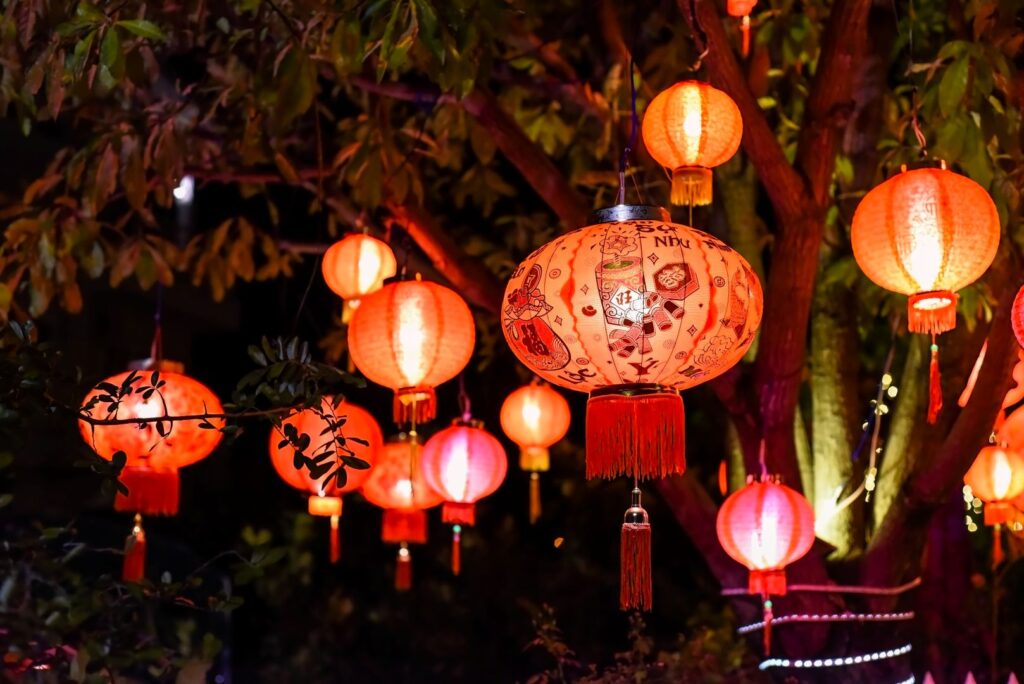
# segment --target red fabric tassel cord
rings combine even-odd
[[[340,559],[340,520],[340,516],[333,514],[330,518],[330,563],[337,564]]]
[[[750,594],[757,595],[767,595],[784,596],[787,592],[787,587],[786,578],[784,570],[751,570],[749,577],[748,590]]]
[[[180,485],[179,476],[177,470],[158,470],[136,466],[127,466],[121,472],[120,479],[129,491],[127,495],[118,492],[115,496],[114,506],[116,511],[139,513],[150,515],[174,515],[178,512]]]
[[[417,425],[429,422],[436,417],[436,397],[434,389],[429,387],[402,388],[395,393],[393,404],[393,418],[397,425]]]
[[[382,535],[382,541],[389,543],[400,543],[405,542],[423,544],[427,541],[427,513],[421,510],[413,511],[403,511],[395,509],[386,509],[383,514]]]
[[[742,40],[741,52],[743,57],[748,57],[750,53],[751,34],[750,17],[749,15],[745,15],[741,18],[740,29]]]
[[[931,353],[929,375],[929,398],[927,420],[929,424],[934,424],[943,406],[943,402],[940,369],[938,359],[938,347],[933,338],[931,346]]]
[[[620,563],[620,606],[622,610],[637,610],[650,611],[652,606],[651,528],[648,523],[624,523],[621,532]]]
[[[409,591],[412,585],[412,563],[411,554],[408,548],[403,544],[398,553],[396,566],[395,583],[395,589],[400,592]]]
[[[132,531],[126,539],[122,571],[122,577],[125,582],[139,582],[143,580],[145,575],[146,540],[142,524],[142,515],[136,514]]]
[[[461,571],[461,528],[458,524],[453,527],[452,551],[451,556],[451,564],[453,575],[458,576]]]
[[[636,394],[615,393],[592,395],[588,403],[586,426],[586,478],[613,478],[625,475],[639,479],[660,478],[685,472],[685,432],[683,402],[677,391],[667,390],[657,392]]]

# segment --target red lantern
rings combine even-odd
[[[396,589],[403,591],[411,588],[411,555],[408,544],[425,544],[427,540],[427,516],[425,510],[442,503],[442,496],[429,486],[418,464],[420,459],[421,448],[415,436],[404,435],[385,444],[371,474],[362,486],[362,493],[369,502],[384,509],[382,529],[382,540],[387,543],[396,543],[400,545],[396,570]]]
[[[384,242],[365,234],[357,233],[348,235],[328,248],[324,255],[322,263],[322,272],[325,282],[332,291],[344,300],[343,321],[349,322],[353,310],[358,307],[361,298],[380,289],[384,280],[395,275],[397,266],[394,254],[390,247]]]
[[[1020,346],[1024,349],[1024,286],[1018,292],[1013,302],[1011,319],[1013,332]]]
[[[743,129],[742,117],[734,101],[724,92],[700,81],[682,81],[658,94],[647,107],[642,124],[642,136],[648,152],[660,164],[672,172],[671,203],[693,206],[710,204],[712,200],[712,168],[728,161],[736,152],[741,142]]]
[[[765,652],[770,650],[771,596],[786,594],[785,567],[803,557],[811,548],[815,538],[813,508],[801,494],[779,482],[776,477],[758,481],[751,478],[745,486],[727,498],[720,509],[717,519],[717,533],[719,540],[727,554],[750,570],[749,593],[763,596],[765,607]]]
[[[520,447],[520,469],[530,472],[530,522],[534,524],[539,517],[541,508],[539,481],[539,473],[548,471],[550,466],[549,447],[562,439],[568,430],[570,423],[570,411],[568,403],[562,395],[546,384],[534,383],[515,390],[504,402],[500,415],[500,421],[505,434]]]
[[[342,512],[342,495],[361,487],[371,474],[383,444],[382,433],[374,418],[365,410],[348,402],[335,406],[332,398],[323,399],[319,413],[312,409],[304,409],[290,415],[282,421],[282,426],[272,431],[268,440],[272,466],[285,482],[291,486],[309,493],[308,510],[310,515],[331,518],[330,561],[335,564],[340,558],[340,538],[339,525]],[[308,467],[296,462],[296,452],[285,436],[285,426],[293,426],[299,435],[308,435],[311,444],[304,452],[305,458],[318,459],[326,455],[322,462],[332,467],[315,480]],[[343,472],[344,481],[334,478],[324,487],[324,478],[335,469],[334,465],[341,455],[352,455],[370,464],[370,469],[345,468]],[[353,441],[353,437],[363,440],[366,444]]]
[[[482,422],[467,418],[456,421],[449,427],[432,436],[424,446],[420,467],[428,485],[443,497],[442,521],[453,524],[453,541],[452,560],[453,572],[457,575],[460,570],[460,549],[461,527],[475,525],[475,505],[478,500],[496,491],[504,479],[507,471],[507,461],[504,449],[496,438],[484,430]]]
[[[730,16],[741,18],[742,53],[745,57],[749,54],[750,42],[750,15],[757,3],[757,0],[727,0],[727,11]]]
[[[1024,457],[1015,450],[1005,446],[990,445],[983,448],[965,476],[964,481],[971,489],[974,495],[985,503],[985,525],[999,525],[1012,519],[1012,500],[1024,492]]]
[[[394,414],[396,423],[422,423],[432,419],[437,411],[434,387],[456,376],[470,360],[475,342],[475,328],[472,315],[464,300],[452,290],[435,283],[417,280],[392,283],[363,298],[349,325],[348,340],[350,356],[356,367],[371,381],[395,390]]]
[[[121,424],[93,426],[85,421],[79,421],[80,432],[87,443],[104,459],[110,460],[116,452],[124,452],[127,460],[120,477],[129,492],[115,494],[115,510],[136,513],[134,525],[126,545],[123,573],[125,581],[139,581],[144,577],[145,535],[142,525],[142,514],[173,515],[178,512],[180,488],[178,470],[205,458],[216,448],[222,437],[220,429],[225,423],[219,418],[201,419],[203,415],[224,413],[218,397],[203,384],[183,374],[181,364],[165,361],[160,364],[164,370],[135,370],[114,375],[99,383],[83,400],[82,410],[99,419],[129,421]],[[110,402],[99,402],[98,397],[114,394],[123,389],[125,394],[113,412],[106,412]],[[163,417],[197,416],[193,420],[135,423],[135,419],[151,419]],[[154,379],[163,384],[152,391]],[[200,428],[204,422],[214,429]]]
[[[993,200],[982,187],[970,179],[945,169],[944,163],[942,168],[926,168],[901,172],[870,191],[857,207],[851,227],[851,240],[856,261],[869,279],[884,289],[908,295],[908,325],[910,332],[932,334],[930,381],[929,422],[934,422],[942,406],[937,347],[934,336],[955,328],[957,292],[981,277],[994,259],[1000,239],[1000,221]]]

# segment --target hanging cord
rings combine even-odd
[[[629,164],[629,156],[636,145],[639,126],[639,119],[637,109],[637,94],[634,70],[634,63],[631,55],[628,67],[629,73],[631,104],[631,126],[629,139],[621,155],[619,167],[619,190],[616,204],[621,205],[625,203],[626,181],[626,175]],[[634,183],[639,196],[639,187],[634,176]]]
[[[919,150],[920,159],[925,159],[929,157],[926,138],[921,128],[919,118],[920,102],[918,86],[913,82],[914,52],[914,30],[915,10],[913,0],[909,0],[907,20],[908,24],[907,39],[907,65],[906,74],[911,86],[911,128],[916,140]],[[892,9],[898,32],[900,18],[895,0],[892,1]]]
[[[462,420],[467,422],[471,420],[472,416],[471,411],[471,404],[470,399],[465,387],[465,377],[464,373],[459,373],[459,392],[458,397],[459,407],[462,414]]]
[[[759,456],[760,474],[763,481],[767,481],[769,476],[766,460],[766,443],[763,437],[760,441],[759,450]]]
[[[163,315],[164,293],[164,287],[162,283],[157,283],[156,294],[156,303],[154,315],[154,335],[151,343],[150,358],[150,362],[154,369],[159,370],[163,357],[162,320]]]

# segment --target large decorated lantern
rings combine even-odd
[[[418,280],[392,283],[363,298],[349,325],[348,338],[350,357],[356,367],[372,382],[390,388],[395,392],[394,411],[395,421],[400,424],[417,424],[433,419],[436,412],[435,387],[457,375],[471,358],[475,342],[475,326],[469,307],[457,293],[440,284]]]
[[[330,561],[335,564],[340,558],[340,519],[342,512],[342,495],[355,490],[363,485],[371,474],[383,444],[381,429],[370,413],[348,402],[342,402],[335,406],[332,398],[324,398],[319,410],[308,408],[291,414],[283,420],[281,426],[271,431],[269,442],[271,461],[276,472],[290,486],[308,493],[308,511],[311,516],[329,517],[331,530],[330,545]],[[315,477],[307,462],[303,462],[288,436],[293,427],[299,440],[305,435],[311,440],[301,456],[314,462]],[[345,467],[338,477],[330,477],[340,463],[341,456],[353,456],[369,464],[370,468]]]
[[[465,417],[428,439],[424,446],[420,466],[426,483],[443,497],[442,520],[453,525],[452,568],[456,576],[461,571],[460,548],[462,526],[475,525],[475,503],[498,489],[505,477],[507,470],[507,458],[501,443],[483,428],[482,422]]]
[[[500,421],[505,434],[520,447],[520,468],[530,473],[530,520],[532,524],[540,517],[541,507],[539,473],[548,471],[550,466],[549,447],[562,439],[568,430],[571,417],[569,405],[563,396],[547,384],[535,382],[516,390],[507,397],[501,408]]]
[[[671,200],[673,204],[694,206],[711,204],[712,199],[712,168],[725,163],[736,153],[741,142],[743,129],[742,117],[734,101],[725,93],[703,82],[683,80],[658,94],[649,104],[643,116],[642,135],[646,147],[652,158],[672,172]]]
[[[785,567],[803,557],[811,548],[815,539],[813,509],[804,496],[770,476],[760,479],[748,478],[747,484],[724,501],[719,511],[716,524],[719,541],[728,555],[749,569],[749,592],[763,597],[765,612],[765,652],[770,650],[772,607],[770,596],[786,595]]]
[[[656,207],[621,205],[597,212],[594,224],[559,237],[534,252],[516,269],[507,285],[502,320],[506,340],[519,359],[542,378],[561,387],[590,393],[586,423],[586,468],[587,478],[627,476],[635,480],[679,474],[685,470],[684,413],[679,391],[708,381],[738,363],[754,339],[762,314],[761,285],[747,262],[725,243],[696,229],[671,222],[667,211]],[[648,607],[650,591],[649,527],[646,513],[639,504],[640,491],[634,486],[633,501],[623,523],[623,587],[635,588],[622,603],[624,608]]]
[[[322,272],[325,282],[332,291],[344,300],[343,321],[348,322],[354,309],[358,307],[361,298],[380,289],[385,279],[392,277],[396,274],[397,263],[392,249],[384,242],[366,234],[357,233],[348,235],[328,248],[324,255],[322,263]]]
[[[399,545],[395,582],[396,589],[403,591],[411,588],[412,570],[409,544],[426,544],[428,525],[426,510],[441,503],[444,498],[429,485],[419,465],[421,446],[415,437],[403,433],[396,439],[389,441],[385,444],[371,473],[362,486],[362,493],[369,502],[383,509],[382,541]]]
[[[176,515],[179,505],[179,469],[206,458],[221,441],[223,421],[220,417],[201,418],[223,413],[220,401],[209,388],[183,373],[180,364],[165,361],[160,363],[161,370],[134,370],[112,376],[95,386],[83,400],[82,411],[95,419],[129,421],[112,425],[94,425],[81,419],[78,426],[83,437],[99,456],[110,461],[116,452],[123,452],[127,460],[119,478],[128,490],[127,494],[116,493],[114,510],[135,513],[135,521],[127,542],[123,570],[124,580],[139,581],[144,577],[146,540],[142,524],[142,515]],[[190,420],[153,421],[158,418],[196,416]],[[106,399],[115,395],[120,397],[113,412],[107,409],[116,403]]]
[[[971,179],[948,170],[943,167],[905,170],[872,189],[858,205],[851,227],[851,240],[856,261],[867,277],[882,288],[909,296],[908,325],[910,332],[932,334],[931,387],[928,417],[934,423],[942,405],[936,344],[934,336],[955,328],[957,292],[983,275],[995,257],[1000,237],[1000,223],[996,207],[987,192]]]

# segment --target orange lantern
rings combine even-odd
[[[750,42],[750,15],[757,3],[757,0],[727,0],[727,11],[730,16],[741,18],[742,49],[742,53],[745,57],[749,54]]]
[[[464,300],[452,290],[438,284],[418,280],[393,283],[363,298],[349,325],[348,342],[350,357],[356,367],[371,381],[395,391],[394,416],[396,423],[422,423],[432,419],[437,411],[434,387],[456,376],[471,358],[475,342],[475,328],[472,315]]]
[[[343,322],[349,322],[352,312],[358,305],[361,298],[380,289],[385,279],[392,277],[396,274],[397,265],[393,250],[384,242],[363,233],[349,234],[341,240],[331,245],[325,253],[322,262],[322,272],[325,282],[332,291],[344,300]]]
[[[339,525],[342,512],[342,495],[361,487],[371,474],[383,444],[381,429],[374,418],[365,410],[348,402],[343,402],[335,406],[332,398],[324,397],[319,411],[309,408],[293,413],[284,419],[281,426],[272,430],[269,440],[269,448],[272,464],[279,476],[290,486],[309,493],[308,508],[309,515],[329,517],[331,526],[330,559],[332,563],[338,562],[340,555],[340,538]],[[311,459],[324,471],[315,479],[309,467],[299,460],[295,449],[287,438],[289,428],[294,428],[299,436],[308,435],[311,444],[303,453],[305,459]],[[343,456],[353,456],[371,464],[369,469],[346,467],[335,477],[330,477]]]
[[[1013,331],[1019,345],[1024,349],[1024,287],[1022,287],[1015,297],[1012,307],[1011,322]]]
[[[178,469],[202,460],[214,450],[223,437],[219,429],[225,424],[221,418],[203,419],[204,415],[224,413],[220,401],[209,388],[184,374],[182,364],[162,360],[159,370],[133,370],[112,376],[95,386],[83,400],[82,411],[96,418],[111,421],[124,421],[118,424],[94,426],[80,419],[79,426],[82,436],[98,455],[109,461],[117,451],[125,454],[126,462],[119,478],[129,491],[115,494],[115,510],[135,513],[133,528],[127,540],[122,577],[127,581],[139,581],[144,578],[146,541],[142,523],[142,514],[173,515],[178,512],[180,485]],[[100,397],[115,395],[120,391],[124,394],[113,411],[108,410],[114,402],[99,401]],[[196,416],[195,419],[160,423],[151,419],[166,417]],[[204,423],[213,429],[200,427]],[[139,418],[150,422],[138,423]]]
[[[403,591],[411,588],[411,555],[408,544],[425,544],[427,540],[427,516],[425,510],[442,503],[442,496],[430,487],[418,466],[421,448],[415,436],[403,434],[385,444],[371,474],[362,486],[362,493],[369,502],[384,509],[382,528],[382,540],[387,543],[396,543],[400,545],[396,570],[396,589]]]
[[[462,526],[475,525],[475,505],[478,500],[496,491],[504,479],[507,471],[507,458],[501,443],[483,428],[483,422],[472,420],[467,416],[430,438],[424,446],[420,467],[426,483],[443,497],[442,520],[453,525],[452,569],[456,576],[460,571],[460,543]]]
[[[984,273],[994,259],[1000,239],[1000,224],[996,207],[987,192],[974,181],[946,169],[944,163],[941,168],[906,169],[871,190],[857,207],[851,227],[851,240],[856,261],[869,279],[884,289],[908,295],[908,325],[910,332],[932,334],[930,382],[929,422],[934,422],[942,406],[937,347],[934,336],[955,328],[957,291],[972,283]]]
[[[734,101],[724,92],[700,81],[682,81],[658,94],[650,103],[645,111],[642,126],[642,136],[648,152],[660,164],[672,172],[671,203],[691,206],[711,204],[712,199],[712,168],[728,161],[736,152],[741,142],[743,127],[741,115]]]
[[[562,439],[568,430],[570,423],[570,411],[568,403],[563,396],[548,385],[536,382],[515,390],[504,402],[500,415],[500,421],[505,434],[520,447],[520,469],[530,472],[530,522],[534,524],[539,517],[541,509],[539,473],[548,471],[550,466],[549,447]]]
[[[999,525],[1012,519],[1012,509],[1011,500],[1024,493],[1024,457],[1017,451],[1006,446],[989,445],[983,448],[965,476],[964,481],[971,489],[974,495],[985,503],[985,525]]]
[[[749,593],[763,596],[765,613],[765,650],[770,651],[771,596],[786,594],[785,566],[793,563],[803,557],[811,548],[815,538],[813,509],[804,496],[794,490],[780,483],[777,477],[767,477],[759,481],[751,477],[745,486],[727,498],[719,510],[716,527],[719,540],[727,554],[750,570]]]

